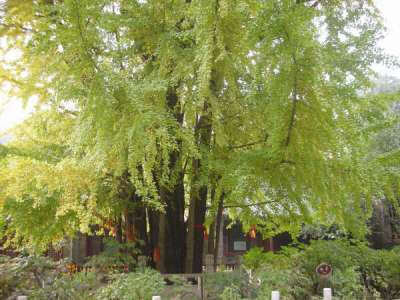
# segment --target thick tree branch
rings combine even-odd
[[[292,109],[288,131],[286,139],[285,146],[288,146],[290,143],[292,133],[295,121],[296,114],[297,110],[297,89],[296,84],[295,82],[295,86],[292,99]]]
[[[80,36],[83,43],[84,49],[86,54],[88,58],[92,64],[95,70],[98,72],[99,70],[95,61],[91,55],[89,50],[94,49],[94,47],[89,47],[88,42],[84,35],[82,25],[81,16],[79,12],[80,6],[79,8],[79,3],[80,2],[76,1],[74,2],[76,11],[77,25]]]
[[[314,1],[312,0],[296,0],[296,4],[307,3]],[[318,6],[318,5],[321,1],[322,0],[317,0],[310,6],[314,8]]]
[[[314,2],[311,7],[315,8],[319,5],[321,1],[319,0],[318,0]]]
[[[19,24],[8,24],[0,22],[0,27],[4,27],[10,29],[18,29],[25,33],[29,32],[30,33],[36,32],[34,30],[23,26]]]
[[[293,161],[287,160],[283,160],[279,163],[282,164],[287,164],[294,165],[297,164]]]
[[[216,226],[215,230],[216,236],[213,254],[213,267],[215,273],[217,269],[217,267],[218,251],[219,247],[221,228],[223,218],[224,204],[223,206],[224,202],[225,195],[223,192],[219,200],[217,213],[216,220]]]
[[[280,201],[275,200],[271,200],[269,201],[259,202],[251,204],[241,205],[224,205],[223,208],[245,208],[250,207],[259,206],[263,205],[268,204],[278,203]]]
[[[22,86],[23,84],[24,83],[18,80],[5,75],[0,75],[0,79],[4,79],[6,81],[10,81],[8,82],[13,83],[17,85]]]
[[[229,149],[238,149],[245,148],[259,144],[261,144],[265,142],[265,140],[260,140],[258,141],[257,141],[245,144],[239,145],[235,145],[229,146]]]
[[[69,109],[67,109],[61,106],[59,108],[61,109],[60,113],[65,114],[69,114],[74,116],[77,117],[79,113],[78,111],[74,111]]]
[[[285,144],[286,148],[290,143],[291,137],[295,122],[297,110],[298,94],[298,88],[297,67],[297,61],[295,53],[293,53],[292,56],[293,61],[295,69],[294,72],[294,85],[292,95],[292,109],[290,119],[287,136],[286,139]],[[288,34],[286,31],[286,34],[289,41],[289,34]]]
[[[240,145],[231,145],[228,147],[230,150],[237,149],[245,148],[260,144],[265,143],[267,140],[269,136],[267,133],[264,139],[253,142],[248,143]]]

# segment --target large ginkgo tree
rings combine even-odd
[[[374,131],[370,126],[377,118],[382,124],[382,114],[377,112],[388,98],[364,95],[372,75],[371,64],[389,60],[376,45],[384,30],[379,13],[371,0],[84,0],[51,0],[23,1],[9,0],[4,2],[1,14],[2,52],[15,54],[13,59],[5,54],[0,66],[0,77],[9,89],[9,93],[21,99],[37,99],[37,108],[32,117],[15,129],[13,142],[1,147],[0,192],[3,230],[14,244],[40,249],[78,231],[111,234],[121,242],[144,241],[143,251],[153,258],[162,272],[201,272],[205,230],[210,232],[209,251],[214,252],[220,238],[217,232],[224,211],[267,236],[286,231],[296,234],[303,224],[333,222],[362,237],[373,197],[378,192],[377,176],[370,176],[373,169],[366,159],[365,147]]]

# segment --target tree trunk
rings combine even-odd
[[[164,231],[165,239],[162,251],[165,255],[162,257],[166,272],[171,273],[181,273],[184,271],[183,266],[185,251],[184,252],[185,242],[185,231],[186,229],[184,219],[184,194],[183,177],[176,186],[175,184],[174,190],[170,191],[165,187],[161,187],[160,195],[166,205],[165,208],[165,214],[162,214],[161,219],[163,220],[160,224],[160,230]]]
[[[215,240],[215,222],[212,222],[209,229],[207,250],[207,254],[212,254],[214,253],[214,249],[215,245],[214,246]]]
[[[160,217],[160,222],[159,224],[160,226],[158,230],[158,248],[160,255],[159,260],[157,263],[157,269],[162,273],[166,273],[167,269],[165,263],[165,259],[167,251],[167,245],[166,241],[167,237],[166,238],[167,226],[167,218],[165,214],[161,212]]]
[[[215,221],[214,221],[210,224],[209,233],[207,247],[207,254],[213,254],[215,245],[214,246],[215,238]],[[211,187],[211,193],[210,198],[211,196],[211,203],[215,203],[216,185],[216,183],[213,183]]]
[[[195,222],[194,241],[194,245],[193,268],[193,273],[202,273],[203,260],[204,240],[204,225],[206,209],[207,197],[207,186],[203,186],[200,188],[197,208],[195,212]]]
[[[118,242],[121,243],[123,242],[123,238],[122,225],[122,219],[119,215],[115,224],[115,237]]]
[[[159,233],[159,239],[158,246],[160,250],[160,261],[159,266],[161,267],[160,271],[168,273],[180,273],[184,272],[185,243],[186,227],[184,219],[185,202],[184,181],[184,176],[181,158],[181,150],[182,146],[179,140],[177,149],[169,154],[169,182],[165,184],[161,182],[157,179],[158,183],[159,193],[161,201],[165,206],[165,214],[160,214]],[[183,124],[183,116],[180,110],[176,88],[170,88],[166,98],[169,111],[171,112],[180,126]]]
[[[223,212],[224,196],[225,198],[224,192],[220,197],[219,203],[218,204],[218,208],[216,218],[215,238],[215,245],[213,253],[214,259],[213,264],[214,270],[216,273],[217,268],[218,254],[219,244],[221,236],[220,236],[222,220],[223,216]]]
[[[143,254],[146,254],[148,245],[147,222],[146,211],[144,205],[139,196],[133,193],[127,207],[125,210],[125,229],[124,227],[125,241],[128,242],[136,242],[139,240],[145,243],[140,248]]]
[[[207,186],[205,185],[197,190],[195,187],[197,180],[192,181],[192,189],[190,198],[190,202],[188,222],[188,230],[186,244],[186,254],[185,271],[188,273],[198,273],[202,272],[202,267],[204,232],[204,224],[206,208],[207,194]],[[195,172],[199,172],[198,170]]]
[[[158,254],[157,250],[158,246],[160,221],[160,213],[149,209],[147,209],[148,218],[149,224],[149,231],[150,229],[149,236],[149,253],[152,259],[151,261],[151,265],[156,268],[157,268],[157,258]]]
[[[197,273],[202,272],[203,249],[204,233],[204,223],[206,210],[208,187],[207,183],[202,182],[201,175],[202,160],[206,161],[210,149],[211,135],[211,113],[207,101],[204,105],[204,115],[200,117],[196,125],[196,130],[195,134],[202,158],[193,160],[192,169],[192,174],[190,198],[190,202],[188,222],[188,230],[185,268],[187,273]]]

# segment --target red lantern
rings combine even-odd
[[[160,256],[160,249],[159,247],[155,247],[153,253],[153,258],[154,262],[158,263],[159,262],[161,257]]]
[[[208,240],[208,235],[207,228],[202,224],[195,224],[194,227],[195,229],[200,231],[201,232],[202,232],[204,240]]]
[[[250,230],[249,233],[250,238],[255,239],[256,239],[256,226],[254,225],[252,225]]]
[[[204,240],[208,240],[208,234],[207,229],[204,225],[203,236]]]

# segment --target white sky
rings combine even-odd
[[[30,104],[26,107],[23,106],[22,101],[17,100],[10,101],[4,93],[0,91],[0,139],[3,132],[8,129],[12,127],[25,119],[29,114],[29,113],[33,111],[33,106],[34,105]]]
[[[400,19],[399,15],[400,9],[400,0],[375,0],[376,4],[381,11],[384,18],[384,22],[387,28],[386,38],[381,42],[381,46],[385,49],[388,54],[394,55],[400,58]],[[400,78],[400,69],[395,69],[389,70],[379,66],[375,69],[380,72],[388,75],[392,75]]]
[[[390,54],[400,57],[400,19],[399,15],[400,9],[400,0],[376,0],[375,2],[381,11],[384,18],[385,24],[387,26],[388,30],[386,37],[381,43],[381,46]],[[22,103],[15,101],[8,101],[7,97],[3,91],[3,87],[0,93],[0,136],[3,131],[8,129],[21,121],[28,116],[30,111],[32,111],[32,107],[23,108]],[[389,70],[378,65],[375,69],[379,72],[384,74],[396,76],[400,78],[400,69],[394,70]]]

